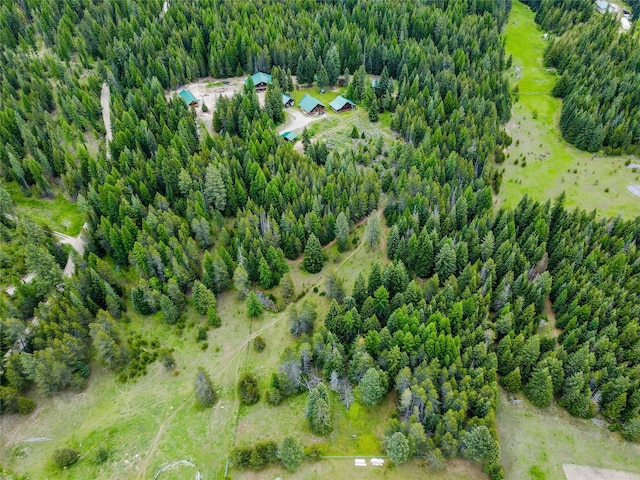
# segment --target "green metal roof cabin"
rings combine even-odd
[[[267,85],[272,83],[272,75],[262,72],[257,72],[251,76],[254,85],[256,90],[260,91],[261,90],[265,90],[267,87]],[[245,79],[245,84],[247,84],[248,79]]]
[[[356,104],[348,99],[345,98],[339,95],[330,103],[330,107],[336,112],[342,112],[352,110],[356,108]]]
[[[282,102],[285,108],[290,107],[294,105],[294,101],[293,98],[285,94],[282,94]]]
[[[197,107],[199,103],[197,99],[189,90],[183,89],[183,90],[179,92],[179,96],[184,100],[187,105],[193,107]]]
[[[305,93],[298,106],[307,114],[321,114],[325,112],[325,105],[315,98]]]
[[[282,133],[281,136],[283,138],[287,141],[290,142],[295,142],[297,138],[297,134],[294,132],[287,131]]]

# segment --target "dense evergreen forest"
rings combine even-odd
[[[312,430],[322,435],[331,430],[327,391],[334,390],[346,404],[377,405],[389,391],[397,394],[397,415],[388,421],[385,449],[398,464],[418,454],[436,468],[457,455],[482,462],[490,478],[503,478],[495,415],[499,383],[509,392],[522,391],[536,406],[547,406],[554,398],[573,415],[588,418],[600,413],[629,439],[640,439],[640,251],[640,220],[627,221],[564,208],[564,196],[542,204],[525,197],[514,210],[491,208],[502,179],[492,162],[511,141],[500,125],[509,119],[511,103],[501,31],[508,13],[509,1],[477,0],[418,2],[213,1],[171,2],[165,15],[160,1],[29,0],[0,6],[0,174],[3,182],[15,181],[25,194],[48,196],[59,190],[78,202],[88,223],[88,246],[71,279],[60,276],[67,256],[47,231],[17,216],[6,188],[0,182],[0,273],[14,283],[26,273],[36,273],[34,283],[21,283],[13,295],[0,294],[2,374],[0,412],[29,411],[21,395],[36,387],[49,394],[84,386],[93,361],[99,361],[125,382],[142,374],[156,358],[171,366],[171,355],[157,340],[128,333],[127,310],[157,316],[180,331],[189,315],[201,315],[212,328],[220,324],[215,296],[232,287],[248,299],[249,311],[283,307],[295,298],[275,298],[271,288],[290,283],[288,261],[302,257],[309,273],[323,270],[320,247],[334,240],[345,250],[348,230],[381,207],[390,230],[384,243],[390,264],[375,264],[346,291],[339,278],[328,277],[329,312],[314,330],[315,309],[309,304],[289,307],[290,331],[301,339],[285,352],[266,392],[255,392],[250,378],[244,379],[240,394],[277,404],[285,397],[310,391],[308,415]],[[550,45],[545,58],[562,74],[554,92],[565,98],[561,126],[564,137],[582,149],[632,151],[640,140],[639,53],[630,34],[619,36],[607,18],[569,28],[591,17],[585,7],[567,17],[558,3],[541,1],[539,14],[550,30],[567,33]],[[403,141],[355,151],[333,149],[319,141],[299,153],[277,135],[251,84],[231,100],[219,102],[214,119],[222,134],[209,134],[179,97],[167,99],[164,91],[203,76],[234,76],[278,68],[305,83],[326,72],[328,85],[347,80],[350,95],[376,112],[391,111],[391,127]],[[113,139],[107,150],[94,145],[104,137],[99,96],[103,80],[110,86]],[[557,313],[557,338],[537,333],[550,307]],[[367,243],[381,243],[376,214],[367,219]],[[250,465],[251,449],[233,451],[236,466]],[[381,75],[376,89],[365,84],[366,74]]]
[[[524,1],[536,11],[536,21],[544,29],[562,36],[553,40],[546,50],[544,59],[547,66],[555,68],[560,76],[553,90],[553,95],[564,99],[560,123],[560,129],[564,138],[579,149],[594,152],[604,149],[608,153],[638,153],[640,145],[640,93],[637,87],[640,82],[640,53],[637,47],[637,29],[621,34],[619,21],[616,15],[594,13],[593,2],[586,0],[558,1],[549,0]],[[640,4],[634,3],[632,7],[636,18],[640,9]]]

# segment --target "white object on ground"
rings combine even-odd
[[[640,185],[632,184],[631,184],[627,186],[627,190],[635,196],[640,197]]]

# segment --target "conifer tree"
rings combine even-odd
[[[324,383],[320,383],[311,390],[307,403],[306,416],[312,431],[319,435],[324,435],[332,431],[331,412],[329,394],[327,389]]]
[[[345,252],[348,248],[348,241],[349,225],[348,220],[344,212],[340,212],[336,220],[335,234],[338,248],[339,252]]]
[[[553,394],[553,386],[550,374],[547,368],[537,368],[533,373],[531,379],[527,384],[524,391],[528,399],[535,405],[539,407],[545,407],[551,402]]]
[[[309,237],[304,253],[303,268],[310,273],[317,273],[322,270],[324,262],[324,255],[320,243],[313,232]]]
[[[194,384],[194,391],[197,403],[204,408],[213,406],[217,400],[217,396],[212,382],[209,376],[203,367],[198,367]]]
[[[249,318],[255,318],[261,315],[263,311],[262,305],[255,292],[251,292],[247,298],[246,304],[247,310],[247,314]]]
[[[264,109],[266,114],[277,124],[281,123],[284,119],[284,115],[282,99],[282,91],[278,82],[279,81],[273,81],[267,88],[265,98],[265,105]]]

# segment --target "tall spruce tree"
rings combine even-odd
[[[304,253],[303,266],[306,271],[310,273],[317,273],[322,270],[324,263],[324,255],[318,238],[312,232],[307,242]]]

